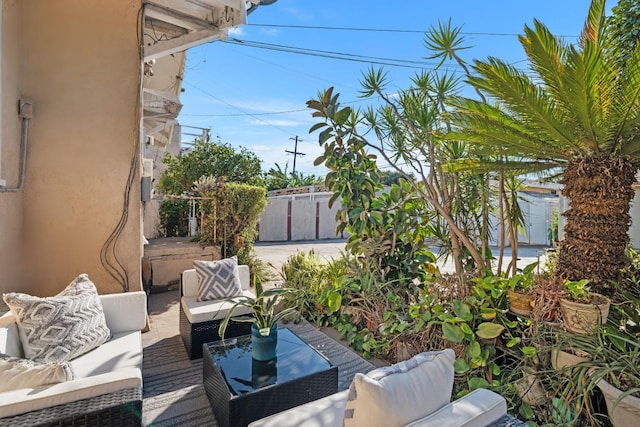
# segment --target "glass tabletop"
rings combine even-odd
[[[208,348],[226,381],[232,393],[237,395],[251,392],[263,387],[278,384],[308,375],[329,369],[331,365],[327,359],[303,341],[294,333],[286,328],[278,329],[277,358],[273,360],[264,362],[253,360],[251,350],[251,336],[249,335],[209,344]]]

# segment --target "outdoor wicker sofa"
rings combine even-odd
[[[218,329],[228,310],[232,307],[233,303],[219,300],[197,301],[199,285],[195,269],[189,269],[182,272],[180,279],[180,293],[179,326],[181,337],[190,359],[202,358],[203,344],[220,340]],[[233,337],[251,334],[251,324],[246,322],[236,322],[230,321],[226,330],[225,337]],[[245,265],[238,265],[238,273],[243,295],[255,297],[250,288],[250,274],[249,267]],[[234,312],[234,316],[239,316],[249,314],[251,309],[239,305]]]
[[[448,427],[525,426],[527,425],[506,414],[506,402],[503,397],[487,389],[477,389],[461,398],[451,401],[454,375],[453,363],[456,356],[452,349],[417,354],[411,359],[394,365],[376,369],[365,374],[356,374],[349,390],[345,390],[250,423],[248,427],[350,427],[370,426]]]
[[[0,392],[0,426],[130,426],[141,425],[142,413],[142,353],[141,330],[146,327],[146,293],[141,291],[106,295],[100,295],[106,323],[112,335],[106,343],[68,362],[74,373],[74,379],[58,383]],[[10,312],[0,317],[0,353],[15,357],[24,357],[15,317]]]

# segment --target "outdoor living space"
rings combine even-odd
[[[144,357],[143,364],[144,389],[143,394],[143,420],[145,425],[164,426],[172,426],[176,425],[191,426],[203,425],[213,426],[218,425],[213,413],[203,385],[203,358],[190,360],[178,330],[179,293],[177,289],[164,292],[151,294],[149,298],[149,308],[150,330],[143,334]],[[287,324],[296,334],[319,350],[331,360],[334,365],[339,367],[338,386],[341,390],[347,388],[356,372],[365,373],[375,368],[372,363],[363,359],[350,349],[306,322],[295,324]]]
[[[0,0],[0,426],[83,425],[286,427],[520,426],[637,427],[640,416],[640,11],[638,0],[595,0],[516,2],[364,2],[331,0]]]
[[[271,414],[277,413],[277,405],[288,408],[298,406],[292,402],[301,398],[295,393],[284,393],[280,403],[271,400],[259,407],[253,406],[250,410],[224,421],[230,424],[220,424],[211,408],[217,405],[208,399],[205,382],[207,373],[203,374],[203,358],[190,360],[178,330],[179,293],[177,289],[168,288],[149,295],[149,310],[150,330],[143,334],[144,359],[143,364],[143,425],[164,426],[209,426],[226,425],[245,426],[249,423],[243,420],[256,420],[256,411],[266,411]],[[303,319],[297,322],[285,322],[280,326],[290,330],[298,337],[329,360],[331,365],[337,367],[337,387],[333,392],[347,390],[351,384],[356,373],[367,373],[378,367],[388,366],[388,362],[378,359],[366,360],[347,346],[344,340],[332,328],[318,328]],[[509,416],[498,416],[499,421],[490,424],[496,426],[520,426],[524,424]],[[255,379],[253,385],[248,384],[248,390],[255,391],[270,384],[256,384]],[[338,422],[324,424],[320,423],[307,425],[341,425],[342,414]],[[270,393],[276,393],[272,385]],[[313,418],[309,413],[303,416]],[[284,373],[278,371],[275,375]]]

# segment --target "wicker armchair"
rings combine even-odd
[[[190,359],[202,358],[203,344],[221,339],[218,331],[221,322],[224,318],[228,310],[233,304],[229,302],[216,300],[212,301],[197,301],[198,285],[197,274],[193,268],[182,272],[180,280],[180,299],[179,322],[180,335]],[[251,330],[251,323],[229,322],[225,337],[233,337],[250,334]],[[248,296],[255,297],[250,289],[249,267],[245,265],[239,265],[238,270],[243,293]],[[239,307],[233,313],[239,316],[250,314],[249,308]]]

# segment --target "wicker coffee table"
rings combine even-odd
[[[253,361],[251,354],[251,336],[245,336],[203,345],[203,384],[214,414],[220,427],[233,427],[246,426],[253,421],[338,392],[338,368],[287,328],[278,329],[277,359],[266,362]]]

